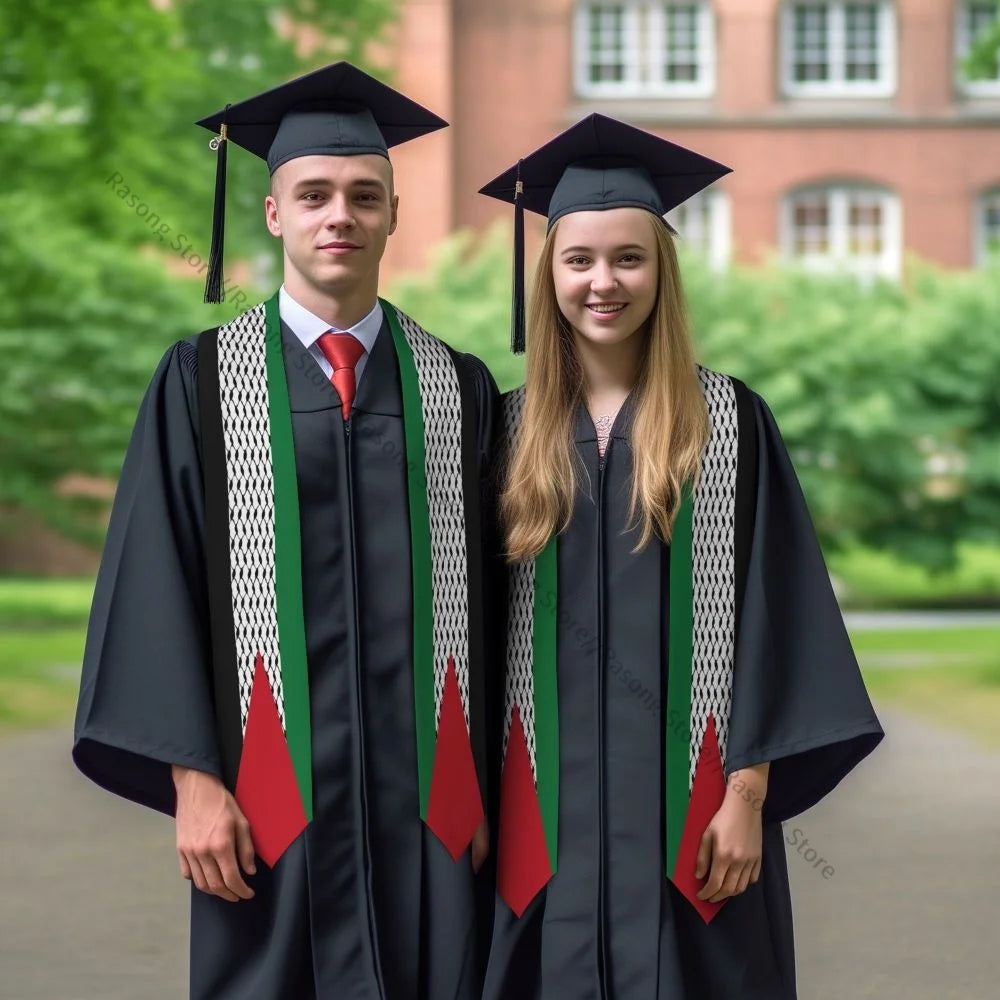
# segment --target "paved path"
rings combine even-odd
[[[176,870],[171,821],[106,793],[80,776],[69,758],[70,737],[59,730],[12,736],[0,742],[0,993],[2,1000],[177,1000],[187,995],[187,886]]]
[[[800,1000],[996,1000],[1000,987],[1000,753],[985,750],[960,735],[936,729],[895,711],[879,710],[887,736],[879,748],[822,803],[784,826],[793,898]],[[806,860],[812,846],[835,867],[828,880]]]
[[[862,631],[907,629],[905,630],[964,628],[1000,628],[1000,610],[950,610],[936,611],[923,611],[844,611],[844,618],[850,630]]]
[[[820,806],[785,825],[795,910],[800,1000],[990,1000],[1000,995],[997,970],[1000,935],[1000,754],[984,751],[959,736],[934,730],[897,712],[881,713],[889,735],[881,748]],[[170,822],[102,793],[77,775],[68,759],[68,738],[64,733],[46,732],[10,737],[0,743],[0,996],[5,1000],[176,1000],[185,996],[187,890],[175,870]],[[814,867],[813,848],[834,870]]]

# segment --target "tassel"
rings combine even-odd
[[[524,224],[523,183],[520,177],[521,160],[518,164],[518,176],[515,188],[514,257],[513,290],[511,317],[512,326],[511,339],[511,351],[515,354],[523,354],[525,350],[525,296],[524,273]]]
[[[217,163],[211,246],[204,298],[205,303],[220,303],[224,300],[223,287],[223,272],[226,184],[228,138],[227,133],[227,124],[223,120],[219,135],[210,140],[209,147],[217,152]]]

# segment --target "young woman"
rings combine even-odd
[[[537,271],[527,333],[527,383],[504,399],[509,443],[503,466],[502,519],[510,570],[506,700],[498,850],[498,897],[485,1000],[787,1000],[795,997],[791,915],[781,822],[815,803],[879,742],[882,732],[860,677],[795,475],[766,404],[740,382],[694,364],[674,243],[662,214],[728,171],[720,164],[613,120],[593,114],[502,175],[483,191],[548,216],[549,228]]]

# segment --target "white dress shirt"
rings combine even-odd
[[[333,369],[318,345],[319,336],[331,330],[334,334],[350,333],[359,341],[365,349],[355,366],[356,385],[360,386],[362,375],[368,358],[383,323],[383,312],[380,304],[377,300],[374,308],[362,319],[348,330],[338,330],[294,300],[282,284],[279,290],[279,308],[280,318],[292,331],[328,377],[332,377]]]

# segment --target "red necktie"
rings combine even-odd
[[[318,337],[318,345],[333,369],[331,380],[341,399],[343,419],[348,421],[356,390],[355,365],[365,352],[364,346],[352,334],[327,332]]]

